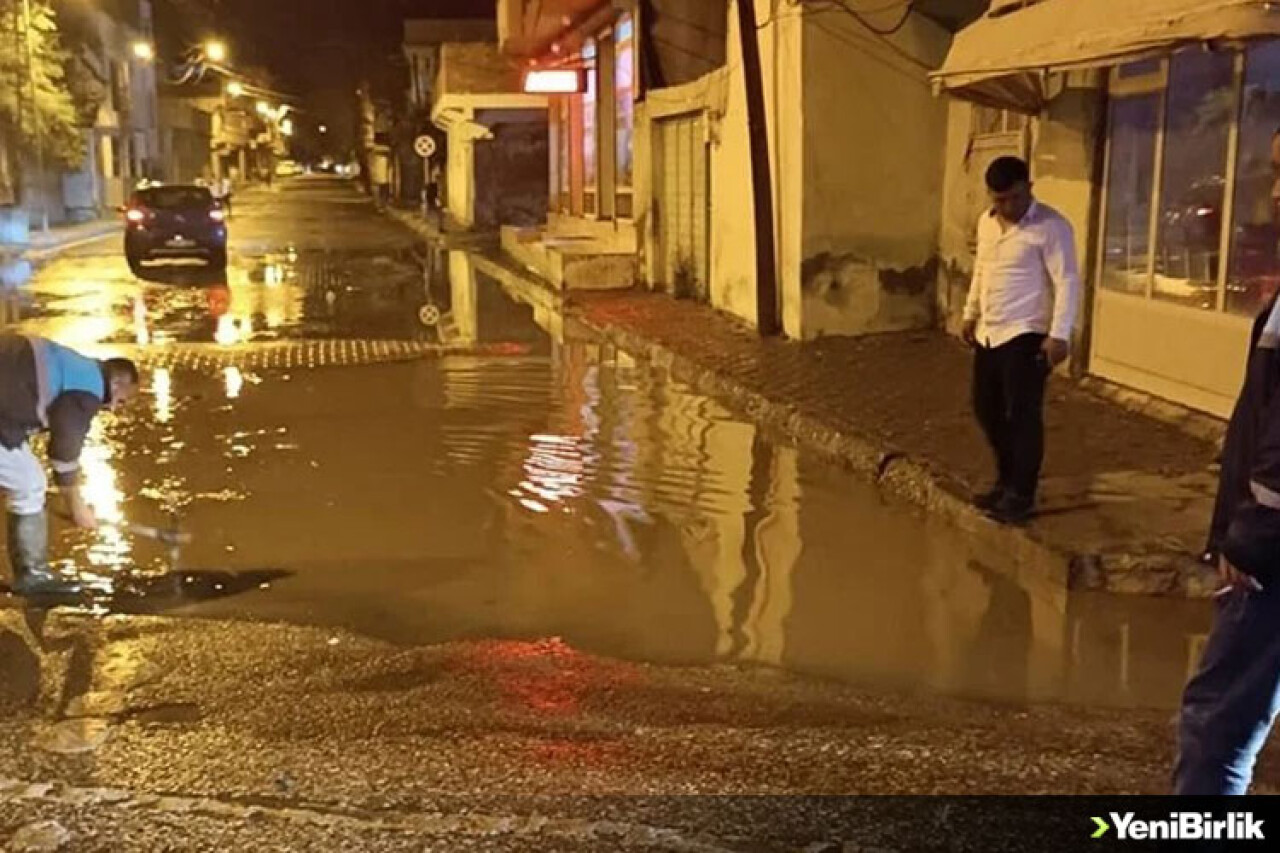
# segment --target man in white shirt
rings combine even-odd
[[[1034,509],[1044,451],[1043,405],[1046,383],[1051,371],[1067,359],[1080,299],[1080,285],[1073,230],[1063,215],[1034,199],[1027,163],[1016,157],[1002,157],[993,162],[985,175],[992,208],[980,218],[975,271],[964,313],[963,339],[976,349],[973,386],[975,414],[994,452],[997,464],[996,486],[976,498],[974,504],[1006,524],[1028,520]]]

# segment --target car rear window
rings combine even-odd
[[[155,209],[180,209],[198,207],[208,207],[213,205],[213,198],[209,190],[199,187],[165,187],[149,189],[138,193],[138,199],[142,205]]]

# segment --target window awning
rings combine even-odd
[[[985,16],[958,33],[943,68],[931,76],[938,90],[985,105],[1038,114],[1048,100],[1048,73],[1101,68],[1164,53],[1192,44],[1230,45],[1261,38],[1280,37],[1280,3],[1270,0],[1031,0],[994,0]]]

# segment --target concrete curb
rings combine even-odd
[[[424,240],[439,245],[445,250],[482,251],[496,249],[500,244],[500,238],[497,233],[481,232],[450,232],[443,230],[435,223],[425,219],[416,212],[397,208],[387,208],[382,212],[391,219],[408,228]]]
[[[100,227],[77,234],[74,238],[44,246],[12,246],[0,247],[0,259],[7,261],[25,260],[34,263],[46,262],[67,251],[105,239],[121,230],[121,223],[114,221],[102,222]]]

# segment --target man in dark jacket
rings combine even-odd
[[[0,488],[8,498],[8,551],[14,578],[13,590],[20,595],[57,595],[78,592],[77,586],[60,580],[50,572],[47,560],[48,535],[45,508],[47,481],[42,465],[32,451],[28,440],[35,432],[49,432],[48,455],[56,480],[66,500],[68,512],[77,525],[90,530],[97,526],[96,516],[81,495],[79,458],[94,418],[102,409],[115,409],[135,396],[140,386],[137,367],[128,359],[94,360],[41,337],[4,334],[0,336]]]
[[[1215,598],[1215,621],[1198,670],[1185,689],[1179,725],[1179,748],[1175,773],[1175,792],[1188,795],[1227,795],[1247,793],[1257,755],[1265,743],[1280,708],[1280,530],[1280,380],[1280,307],[1274,297],[1254,323],[1244,386],[1232,415],[1224,446],[1218,495],[1206,557],[1216,563],[1224,585]]]

